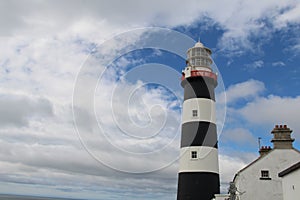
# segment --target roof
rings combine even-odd
[[[270,150],[267,154],[260,156],[249,164],[237,172],[235,176],[246,169],[251,166],[259,160],[266,156],[272,151],[274,151],[274,149]],[[235,180],[235,177],[234,178]]]
[[[233,180],[234,182],[236,178],[238,174],[239,174],[246,169],[255,163],[263,157],[267,155],[266,153],[266,155],[262,156],[259,157],[243,168],[236,173]],[[270,151],[272,151],[271,149]]]
[[[284,176],[289,174],[294,171],[298,169],[300,169],[300,162],[299,162],[295,164],[279,173],[278,176],[280,177],[284,177]]]
[[[248,168],[254,164],[258,161],[262,159],[263,158],[264,158],[268,156],[270,152],[274,151],[276,149],[271,149],[273,150],[270,150],[267,154],[260,156],[248,165],[243,168],[236,173],[233,180],[234,182],[236,178],[238,174],[239,174],[244,171],[244,170]],[[299,153],[300,153],[300,151],[294,148],[291,149],[294,150]]]
[[[203,49],[204,46],[199,40],[195,45],[194,47],[202,47]]]

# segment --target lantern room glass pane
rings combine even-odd
[[[199,48],[195,48],[196,53],[194,53],[198,56],[202,55],[201,54],[201,49]]]
[[[192,52],[191,56],[195,56],[195,49],[192,49],[191,52]]]

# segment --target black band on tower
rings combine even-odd
[[[214,94],[215,83],[214,79],[206,77],[198,77],[194,78],[190,77],[192,78],[185,79],[181,82],[182,87],[184,88],[184,100],[186,100],[192,98],[204,98],[211,99],[215,101],[215,92]]]
[[[183,124],[182,126],[181,145],[181,149],[182,147],[195,146],[207,146],[217,148],[217,138],[216,125],[213,123],[201,121],[201,122],[195,121],[197,122],[188,122]]]
[[[203,173],[193,172],[182,172],[184,173],[179,173],[179,177],[178,186],[179,189],[177,195],[177,200],[210,200],[214,198],[214,194],[219,194],[220,192],[219,188],[220,184],[219,179],[219,174],[207,172]],[[216,186],[214,187],[211,186]]]

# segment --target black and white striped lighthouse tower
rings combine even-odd
[[[218,154],[216,120],[215,107],[215,95],[214,90],[217,85],[217,76],[213,71],[211,67],[212,62],[210,49],[206,47],[200,41],[187,51],[187,65],[182,72],[182,80],[181,84],[184,89],[184,98],[182,116],[182,130],[179,169],[179,174],[178,185],[177,200],[210,200],[214,198],[214,194],[220,194]]]

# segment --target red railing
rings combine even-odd
[[[217,80],[217,75],[215,73],[207,71],[201,70],[192,70],[191,73],[191,77],[198,77],[196,76],[208,77],[214,79],[216,82]],[[183,74],[181,79],[183,80],[185,79],[185,75]]]

